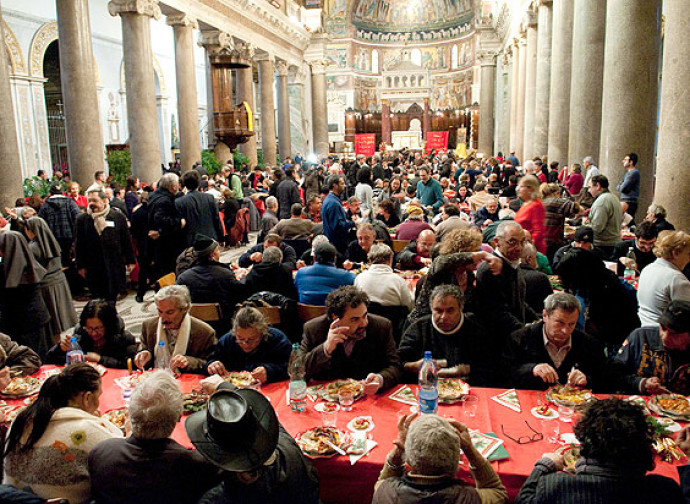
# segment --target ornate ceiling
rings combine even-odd
[[[352,24],[360,30],[374,32],[398,33],[405,32],[421,32],[443,30],[449,30],[472,21],[473,16],[475,0],[353,0],[351,15]]]

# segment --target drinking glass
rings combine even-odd
[[[353,391],[348,390],[344,390],[338,393],[339,398],[339,402],[341,407],[344,411],[352,411],[352,406],[354,402],[354,395]]]
[[[559,417],[561,421],[570,423],[572,421],[574,413],[574,409],[571,407],[560,405],[559,404],[558,409]]]
[[[467,416],[471,418],[475,417],[478,405],[479,399],[477,396],[471,395],[466,395],[463,399],[462,404],[465,416]]]
[[[541,420],[541,424],[542,430],[544,437],[549,443],[554,444],[558,443],[560,428],[559,423],[557,419],[545,419]]]
[[[322,418],[323,426],[326,427],[331,427],[335,428],[337,423],[337,416],[339,407],[334,410],[330,411],[322,410],[321,414]]]

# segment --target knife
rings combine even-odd
[[[336,451],[338,453],[341,455],[346,455],[346,452],[336,445],[329,440],[327,439],[323,439],[323,441]]]

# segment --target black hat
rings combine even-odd
[[[49,191],[50,195],[62,194],[62,189],[60,184],[58,183],[54,183],[50,185]]]
[[[671,302],[664,313],[660,317],[658,321],[660,325],[677,333],[685,333],[690,332],[690,302],[677,300]]]
[[[210,255],[218,246],[218,242],[211,238],[205,235],[198,233],[195,238],[193,247],[194,251],[193,252],[195,257],[201,257]]]
[[[236,472],[252,471],[265,463],[275,451],[279,435],[279,425],[276,414],[269,401],[259,392],[249,389],[228,390],[224,389],[213,394],[209,400],[207,409],[193,414],[185,421],[185,429],[192,443],[201,454],[212,463],[227,471]]]
[[[588,226],[579,226],[575,232],[574,237],[574,241],[583,242],[593,243],[594,239],[593,233],[593,229]]]

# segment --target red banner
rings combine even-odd
[[[355,155],[374,156],[376,149],[376,134],[355,134]]]
[[[448,131],[428,131],[427,134],[426,151],[427,155],[433,149],[439,150],[438,149],[446,150],[448,146]]]

